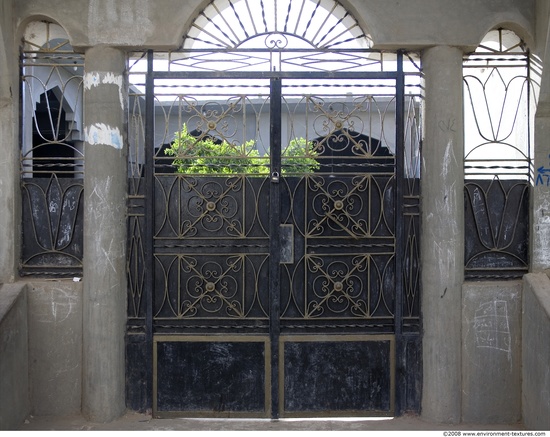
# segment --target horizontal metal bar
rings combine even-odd
[[[372,54],[392,56],[395,56],[395,52],[391,51],[384,51],[375,49],[355,48],[348,48],[340,50],[315,48],[316,49],[306,48],[292,48],[290,49],[286,48],[272,48],[224,49],[203,49],[183,48],[176,51],[170,52],[170,56],[174,53],[189,54],[214,53],[225,54],[230,53],[230,54],[253,53],[264,53],[268,52],[273,53],[283,53],[287,52],[296,53],[302,53],[319,54],[323,53],[327,54],[336,55],[351,53],[360,53],[365,55]],[[159,52],[155,52],[157,55]]]
[[[272,72],[239,72],[237,71],[228,73],[224,71],[215,72],[207,71],[195,71],[191,72],[177,71],[154,71],[153,74],[154,79],[174,79],[178,78],[185,79],[244,79],[267,79],[277,78],[300,79],[397,79],[397,72],[302,72],[282,72],[278,71]]]

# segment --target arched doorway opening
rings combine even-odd
[[[147,53],[147,68],[136,67],[132,102],[136,135],[132,150],[134,174],[145,178],[131,178],[131,195],[143,202],[144,215],[130,216],[130,331],[143,330],[151,355],[151,401],[155,416],[289,417],[351,415],[392,415],[419,407],[420,335],[418,244],[419,94],[417,77],[403,52],[387,53],[370,49],[370,40],[352,16],[336,1],[220,1],[211,2],[196,18],[179,52]]]

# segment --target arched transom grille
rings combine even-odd
[[[261,48],[261,43],[265,43],[266,48],[284,48],[291,37],[294,45],[321,50],[364,47],[370,47],[370,41],[364,33],[355,18],[338,3],[331,0],[216,0],[206,7],[195,20],[184,42],[184,48],[234,49],[248,47]]]
[[[364,71],[371,69],[380,70],[381,53],[370,51],[371,41],[358,22],[344,7],[334,0],[214,0],[197,15],[184,39],[181,50],[169,54],[169,70],[204,71]]]

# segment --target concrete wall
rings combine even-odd
[[[17,256],[19,252],[19,239],[14,237],[20,235],[19,215],[20,193],[17,175],[19,151],[16,146],[18,137],[19,103],[18,90],[19,84],[17,47],[15,43],[15,34],[13,8],[13,0],[0,0],[0,206],[0,267],[0,283],[9,283],[14,281],[16,277]]]
[[[535,429],[546,430],[550,429],[550,284],[550,280],[545,273],[533,273],[524,276],[523,309],[523,326],[522,339],[523,351],[522,362],[523,366],[522,399],[523,421],[527,429]]]
[[[81,406],[82,384],[82,283],[69,280],[58,280],[54,281],[34,281],[28,285],[29,367],[30,389],[33,415],[67,415],[79,413]]]
[[[28,356],[27,301],[26,284],[5,284],[0,286],[0,430],[13,430],[18,428],[30,412]]]
[[[462,336],[463,341],[462,364],[462,421],[473,423],[515,423],[521,421],[521,297],[522,281],[507,281],[505,282],[477,282],[467,283],[463,285]]]
[[[55,20],[65,28],[74,47],[81,51],[102,44],[126,48],[168,49],[178,47],[193,19],[210,0],[76,0],[0,0],[0,206],[0,282],[16,281],[20,229],[19,200],[18,126],[19,114],[17,49],[21,33],[28,22],[39,19]],[[68,414],[79,409],[82,331],[80,285],[53,281],[32,283],[27,293],[20,292],[2,319],[18,329],[0,330],[0,385],[0,407],[0,422],[21,421],[22,413],[31,409],[37,414]],[[429,315],[434,322],[441,318],[452,321],[451,332],[459,337],[462,326],[462,341],[443,357],[437,356],[438,364],[450,359],[455,367],[462,351],[462,383],[453,384],[453,399],[461,399],[463,412],[453,406],[451,413],[467,421],[482,418],[506,421],[504,416],[517,420],[517,389],[518,367],[517,340],[519,321],[519,292],[514,284],[466,284],[460,297],[461,283],[453,297],[463,304],[463,321],[457,316],[455,303],[439,306]],[[415,2],[399,0],[341,0],[372,36],[377,47],[427,49],[435,45],[467,49],[475,47],[488,30],[499,24],[517,31],[550,66],[548,26],[549,9],[547,0],[424,0]],[[534,414],[525,419],[528,426],[538,427],[536,411],[548,412],[548,397],[542,399],[538,384],[549,375],[537,373],[539,380],[531,377],[531,370],[543,372],[548,366],[548,350],[539,331],[544,325],[544,315],[531,290],[525,296],[524,320],[526,327],[524,342],[528,355],[524,357],[524,414]],[[510,347],[504,350],[480,345],[485,338],[479,335],[478,315],[493,307],[495,316],[503,308],[495,303],[505,301],[510,333]],[[539,113],[538,130],[540,157],[536,159],[535,166],[546,165],[547,150],[543,147],[550,118]],[[442,408],[445,387],[436,383],[434,389],[426,389],[423,394],[434,407]],[[541,243],[541,254],[535,257],[535,268],[547,268],[549,260],[547,245]],[[423,296],[437,300],[444,290],[425,284]],[[0,288],[0,300],[11,299],[10,286]],[[109,357],[98,355],[98,367]],[[455,256],[448,262],[460,265],[460,259]],[[28,339],[25,307],[28,298]],[[503,396],[509,400],[504,404],[494,403]],[[26,370],[25,352],[30,360],[30,367]],[[446,96],[447,88],[441,87],[441,95]],[[425,370],[424,379],[434,376]],[[446,411],[435,417],[449,417]],[[17,390],[11,384],[18,380]],[[434,169],[440,171],[439,160]],[[30,381],[24,377],[28,369]],[[7,398],[10,410],[4,407]],[[497,406],[504,411],[495,413]],[[84,262],[95,263],[95,258]]]
[[[476,0],[431,0],[415,1],[389,0],[346,0],[342,2],[372,36],[376,45],[381,48],[420,48],[432,45],[444,45],[474,48],[490,29],[506,22],[530,44],[534,41],[535,29],[535,10],[536,0],[500,0],[496,1]],[[49,17],[65,27],[74,45],[84,48],[100,44],[115,45],[125,47],[148,47],[161,49],[176,48],[181,44],[182,38],[192,21],[211,0],[163,0],[155,2],[148,0],[97,0],[68,2],[64,0],[25,0],[15,2],[16,14],[24,25],[29,16]]]
[[[78,414],[81,408],[82,382],[82,283],[68,280],[26,282],[0,285],[0,429],[17,429],[29,414],[58,416]]]

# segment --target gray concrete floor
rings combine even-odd
[[[520,424],[465,424],[453,425],[439,424],[428,422],[417,416],[407,415],[397,418],[359,418],[337,419],[285,419],[274,421],[267,419],[191,419],[187,418],[153,419],[150,415],[133,412],[129,412],[121,418],[113,422],[105,424],[87,422],[82,416],[61,417],[29,417],[19,430],[24,431],[57,430],[108,430],[131,431],[157,431],[161,430],[172,431],[184,430],[189,431],[378,431],[415,431],[430,430],[434,431],[457,430],[521,430],[525,428]]]

